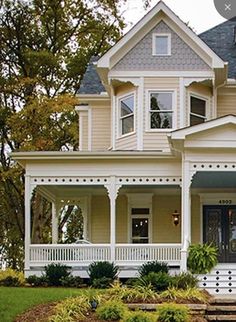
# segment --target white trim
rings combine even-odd
[[[193,77],[200,78],[214,79],[214,72],[212,71],[181,71],[183,70],[175,71],[146,71],[142,70],[136,71],[122,71],[110,70],[108,74],[108,79],[111,79],[117,77],[121,77],[125,78],[125,77],[129,78],[142,77],[182,77],[195,78]]]
[[[171,56],[171,34],[169,33],[153,33],[152,36],[152,55],[155,56],[160,56],[158,57],[167,56]],[[167,53],[165,54],[160,54],[156,53],[157,46],[156,45],[157,37],[167,37]]]
[[[116,121],[117,127],[116,136],[116,140],[121,139],[134,134],[136,133],[136,106],[137,104],[136,91],[132,91],[125,94],[119,95],[117,96],[116,105],[116,111],[117,109],[116,116]],[[134,103],[133,120],[133,127],[134,127],[133,131],[125,134],[122,134],[121,120],[121,116],[120,111],[121,113],[120,105],[120,101],[123,99],[131,97],[132,95],[134,99]],[[131,113],[130,115],[132,115]]]
[[[177,127],[177,90],[172,88],[173,89],[166,89],[153,88],[149,89],[146,89],[146,114],[145,112],[146,117],[145,124],[146,132],[154,133],[159,132],[159,133],[164,132],[164,133],[174,131]],[[150,111],[149,107],[150,103],[150,94],[155,92],[166,93],[171,93],[172,95],[172,127],[169,129],[151,129],[150,122]]]
[[[144,79],[142,76],[140,79],[140,85],[138,89],[138,93],[137,112],[137,149],[139,150],[143,150],[143,143],[144,119]]]
[[[83,151],[83,139],[82,141],[83,135],[83,116],[80,112],[79,119],[79,151]]]
[[[210,106],[209,101],[210,103],[210,98],[209,96],[201,95],[200,94],[193,91],[189,92],[188,93],[188,126],[190,126],[190,117],[191,115],[196,116],[203,119],[204,121],[203,123],[208,120],[210,119]],[[191,97],[196,98],[200,100],[205,101],[205,116],[203,116],[193,113],[191,113]]]
[[[172,10],[161,1],[141,19],[125,36],[102,57],[101,57],[97,63],[97,66],[100,67],[109,68],[110,66],[111,58],[134,37],[138,38],[137,33],[153,19],[155,21],[154,17],[162,11],[165,14],[198,46],[212,59],[212,68],[224,68],[225,63],[220,57],[215,54],[213,50],[204,43],[189,27],[174,14]]]
[[[115,94],[114,96],[114,90],[112,88],[112,103],[111,120],[111,129],[112,145],[112,149],[115,150],[116,146],[116,106],[117,98]]]
[[[182,128],[185,126],[185,115],[186,111],[185,106],[185,98],[186,92],[184,84],[184,79],[185,78],[181,77],[179,79],[179,112],[180,122],[179,127]]]

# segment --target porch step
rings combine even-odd
[[[236,321],[236,298],[220,298],[216,299],[216,298],[211,301],[211,303],[207,306],[205,318],[209,321],[226,321],[224,322],[231,321]]]

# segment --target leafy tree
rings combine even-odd
[[[0,245],[2,253],[9,265],[15,268],[20,268],[22,255],[24,234],[24,174],[22,169],[17,165],[13,163],[9,155],[10,151],[74,150],[78,148],[77,116],[74,110],[74,105],[78,103],[76,96],[80,87],[80,83],[91,57],[101,55],[115,42],[119,39],[124,23],[120,14],[120,5],[126,1],[118,0],[28,0],[2,0],[0,15],[0,33],[1,37],[0,56],[0,209],[1,226],[0,231]],[[51,212],[50,207],[46,201],[35,192],[32,204],[32,241],[37,242],[47,242],[49,237],[48,231],[41,227],[49,227]]]

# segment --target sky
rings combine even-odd
[[[185,23],[189,22],[189,26],[198,34],[215,26],[225,21],[225,20],[217,11],[214,5],[214,0],[163,0]],[[126,32],[136,23],[148,12],[143,9],[143,0],[127,0],[127,3],[124,8],[124,14],[125,20],[127,24],[125,31]],[[148,11],[159,1],[157,0],[151,0],[151,5]]]

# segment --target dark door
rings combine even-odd
[[[219,251],[219,255],[218,258],[219,262],[236,262],[236,206],[203,206],[204,222],[203,231],[204,239],[204,243],[211,243],[218,247]]]

